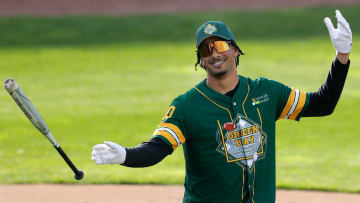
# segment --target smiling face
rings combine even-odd
[[[200,59],[202,64],[205,68],[208,74],[208,77],[220,78],[224,77],[230,73],[234,73],[234,71],[236,75],[236,57],[237,57],[239,53],[237,49],[231,44],[229,46],[229,50],[228,50],[224,52],[217,52],[216,49],[212,48],[212,52],[209,56],[203,57]],[[202,46],[206,45],[215,41],[220,41],[218,40],[224,41],[224,39],[217,37],[210,37],[203,41],[200,46]]]

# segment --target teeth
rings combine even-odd
[[[214,63],[214,65],[218,65],[222,63],[222,61],[218,61]]]

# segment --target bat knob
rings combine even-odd
[[[79,170],[77,174],[74,175],[74,178],[77,180],[81,180],[84,176],[84,172]]]

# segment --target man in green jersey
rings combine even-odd
[[[170,154],[182,144],[186,163],[185,191],[183,202],[245,202],[271,203],[275,202],[276,185],[275,170],[275,122],[281,118],[297,120],[305,116],[324,116],[332,113],[340,97],[344,84],[350,63],[349,58],[352,40],[352,34],[349,25],[340,12],[336,11],[338,26],[334,28],[329,18],[324,20],[336,51],[336,56],[332,64],[328,77],[321,87],[317,92],[309,93],[294,89],[276,81],[264,78],[252,79],[237,74],[237,67],[240,55],[243,55],[231,31],[224,23],[217,21],[209,21],[200,26],[196,33],[197,62],[195,66],[200,65],[207,73],[207,78],[185,93],[174,99],[163,119],[158,126],[149,142],[145,142],[134,148],[125,148],[115,143],[106,141],[93,147],[92,158],[97,164],[120,164],[130,167],[144,167],[154,165]]]

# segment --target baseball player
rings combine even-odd
[[[329,18],[325,18],[324,21],[329,31],[330,37],[336,50],[336,56],[331,65],[330,71],[326,80],[317,92],[309,93],[289,87],[279,82],[261,77],[255,80],[237,74],[237,68],[239,61],[239,56],[244,54],[240,49],[231,31],[224,23],[217,21],[209,21],[200,26],[196,33],[197,62],[195,66],[200,65],[207,73],[207,78],[185,93],[174,99],[149,142],[144,142],[135,148],[125,148],[115,143],[106,141],[93,147],[92,158],[97,164],[119,164],[130,167],[145,167],[153,165],[159,162],[181,145],[183,146],[186,165],[185,188],[183,202],[224,202],[228,203],[239,202],[246,202],[271,203],[275,202],[276,186],[275,179],[275,124],[278,119],[289,119],[298,121],[301,117],[320,116],[325,116],[332,113],[339,99],[343,88],[350,63],[349,58],[352,42],[352,35],[349,24],[337,9],[336,14],[338,28],[334,28]]]

